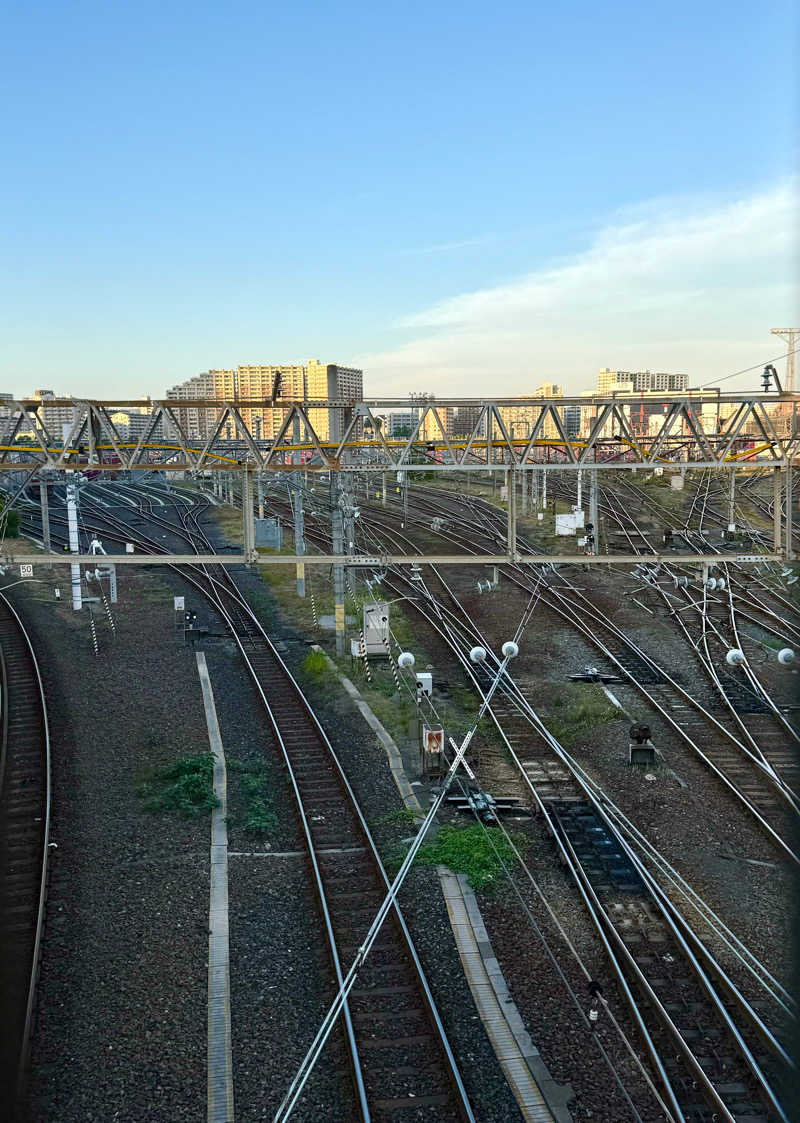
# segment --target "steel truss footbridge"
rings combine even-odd
[[[773,552],[753,554],[724,553],[718,560],[792,560],[792,469],[800,447],[800,394],[687,392],[682,393],[552,398],[439,398],[411,403],[413,421],[409,434],[398,440],[384,435],[381,418],[389,410],[409,410],[409,399],[327,400],[141,400],[23,399],[8,403],[9,417],[0,427],[0,472],[19,473],[13,495],[40,473],[93,470],[184,473],[235,472],[242,476],[245,548],[242,554],[213,559],[223,563],[357,565],[433,563],[482,565],[504,561],[630,564],[638,555],[521,554],[517,548],[517,483],[538,471],[723,470],[733,473],[772,470],[774,485]],[[256,551],[253,527],[253,475],[298,471],[314,473],[504,472],[508,498],[507,553],[500,555],[394,555],[378,559],[361,555],[269,555]],[[584,436],[567,433],[563,407],[578,405],[593,418]],[[134,440],[113,418],[122,411],[141,411],[143,404],[149,409]],[[71,407],[73,419],[60,435],[51,431],[46,422],[54,407]],[[139,564],[166,564],[188,559],[139,554],[114,560]],[[448,421],[456,410],[470,417],[471,429],[456,435]],[[670,553],[668,560],[714,562],[715,555]],[[5,554],[5,561],[42,562],[42,555]],[[511,411],[524,412],[524,434],[507,420]],[[648,407],[648,433],[634,422]],[[49,555],[60,562],[80,560],[74,556]],[[261,428],[275,435],[263,440]]]

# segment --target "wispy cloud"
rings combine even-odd
[[[493,235],[481,236],[418,247],[413,247],[399,251],[397,256],[412,256],[444,253],[481,245],[487,245],[495,239]]]
[[[590,386],[600,366],[684,370],[697,382],[733,371],[777,351],[768,329],[796,314],[795,279],[797,190],[793,182],[713,206],[706,201],[659,200],[625,212],[598,232],[585,251],[556,266],[530,272],[503,285],[454,296],[405,318],[399,325],[409,338],[402,345],[361,358],[375,392],[425,388],[440,393],[521,393],[547,375],[574,391]]]

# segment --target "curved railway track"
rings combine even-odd
[[[365,819],[333,748],[307,700],[227,570],[221,567],[175,567],[177,571],[208,599],[229,628],[264,707],[293,791],[337,988],[351,964],[390,885]],[[342,1022],[360,1119],[402,1123],[428,1112],[443,1123],[475,1121],[464,1085],[418,956],[400,908],[395,904],[344,1008]],[[148,518],[196,547],[199,540],[210,553],[214,549],[198,523],[200,508],[175,501],[178,525],[162,515],[146,497],[140,509]],[[81,502],[93,525],[116,528],[119,542],[134,539],[156,552],[167,552],[161,544],[83,497]]]
[[[745,1117],[760,1120],[786,1119],[774,1091],[776,1064],[779,1068],[787,1059],[776,1039],[712,958],[657,884],[619,829],[618,810],[549,736],[522,692],[514,686],[505,699],[508,713],[495,708],[494,719],[552,833],[606,949],[661,1084],[670,1117],[678,1121],[716,1118],[732,1122]],[[533,726],[555,752],[564,774],[549,790],[520,757],[508,730],[514,715],[527,727]],[[474,642],[480,634],[438,572],[437,576],[455,607],[451,624],[431,596],[427,609],[416,595],[414,605],[447,640],[463,664],[467,642]],[[632,947],[629,917],[616,915],[619,892],[628,893],[628,904],[649,918],[644,949]],[[400,572],[384,579],[396,591],[406,590],[411,582]],[[219,601],[221,582],[212,576],[213,594]],[[254,634],[245,636],[261,650],[262,639]],[[480,692],[484,684],[465,666]],[[491,518],[484,520],[487,538],[492,534]]]
[[[607,813],[614,803],[585,776],[549,736],[521,694],[508,700],[509,711],[501,712],[502,702],[493,707],[495,721],[535,800],[545,815],[608,953],[659,1078],[674,1119],[754,1119],[786,1119],[774,1089],[788,1058],[775,1037],[712,957],[663,892]],[[556,751],[561,770],[539,775],[540,759],[526,760],[509,736],[510,711],[520,711],[524,723],[533,724]],[[394,571],[382,582],[392,593],[413,593],[413,605],[445,639],[453,640],[440,606],[427,611],[420,606],[420,590],[399,571]],[[462,644],[450,644],[475,682],[465,655],[469,643],[488,643],[461,609]],[[640,926],[631,931],[631,915],[647,917],[646,932]],[[787,1012],[792,1002],[779,986],[774,993]],[[629,895],[624,905],[617,900],[620,891]],[[630,948],[639,939],[644,948]],[[385,515],[375,521],[385,526]],[[458,599],[449,594],[459,610]]]
[[[45,698],[33,645],[19,617],[7,599],[0,593],[0,709],[2,724],[0,751],[0,1017],[3,1023],[0,1038],[0,1070],[3,1092],[0,1102],[0,1120],[9,1123],[17,1118],[24,1099],[30,1035],[35,1004],[46,896],[50,818],[50,765],[49,736]]]

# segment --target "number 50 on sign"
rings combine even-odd
[[[20,577],[24,578],[33,576],[33,564],[20,564]]]

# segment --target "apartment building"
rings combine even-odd
[[[615,371],[605,368],[598,373],[597,392],[600,396],[627,394],[654,395],[660,392],[667,394],[679,393],[688,389],[688,375],[679,373],[644,371]],[[641,397],[637,404],[631,403],[629,411],[630,422],[633,430],[637,435],[647,435],[651,428],[651,418],[661,418],[665,410],[665,403],[656,397],[646,399]]]
[[[299,364],[243,364],[234,369],[212,369],[167,390],[166,398],[175,402],[207,399],[237,402],[270,400],[278,377],[276,398],[288,401],[332,400],[356,403],[363,399],[363,370],[311,359],[306,366]],[[287,411],[269,408],[241,407],[241,416],[255,440],[273,441],[284,421]],[[347,411],[343,409],[319,409],[310,411],[310,420],[320,440],[340,440],[347,422]],[[190,438],[207,440],[215,422],[212,414],[201,407],[178,407],[175,416]],[[229,421],[222,435],[231,440],[237,435],[235,421]]]
[[[412,430],[418,418],[416,411],[408,410],[396,410],[389,413],[389,435],[393,437],[398,437]]]
[[[644,371],[616,371],[605,368],[598,373],[597,390],[598,395],[610,395],[615,392],[634,393],[662,391],[668,393],[677,393],[688,389],[688,378],[686,374]]]
[[[36,389],[31,397],[35,403],[39,403],[37,410],[38,416],[51,438],[57,441],[61,440],[65,432],[69,430],[74,420],[76,407],[72,405],[47,405],[49,401],[60,397],[70,399],[71,395],[56,395],[51,389]]]
[[[305,399],[312,400],[342,401],[355,404],[363,399],[363,371],[333,363],[326,363],[312,359],[307,362],[305,379],[306,390]],[[344,408],[309,410],[309,419],[320,439],[334,441],[341,440],[349,420],[349,411]]]
[[[529,439],[539,411],[530,406],[520,405],[498,407],[498,411],[511,439]],[[522,400],[563,398],[563,388],[559,385],[548,381],[542,383],[533,393],[521,395]],[[559,432],[552,418],[549,414],[538,436],[544,439],[559,439]]]
[[[428,412],[423,421],[419,435],[425,440],[434,441],[442,439],[442,425],[444,428],[445,434],[448,438],[452,437],[454,431],[455,415],[455,407],[437,404],[435,400],[428,403],[436,410],[436,417],[432,412]]]
[[[171,401],[179,402],[215,397],[214,372],[208,371],[192,377],[184,382],[166,391],[166,398]],[[206,440],[209,421],[206,411],[196,407],[176,408],[174,411],[176,419],[189,438],[195,440]]]
[[[453,426],[453,435],[467,437],[471,434],[478,422],[481,414],[481,406],[460,406],[456,408]],[[481,424],[480,436],[485,435],[485,419]]]

